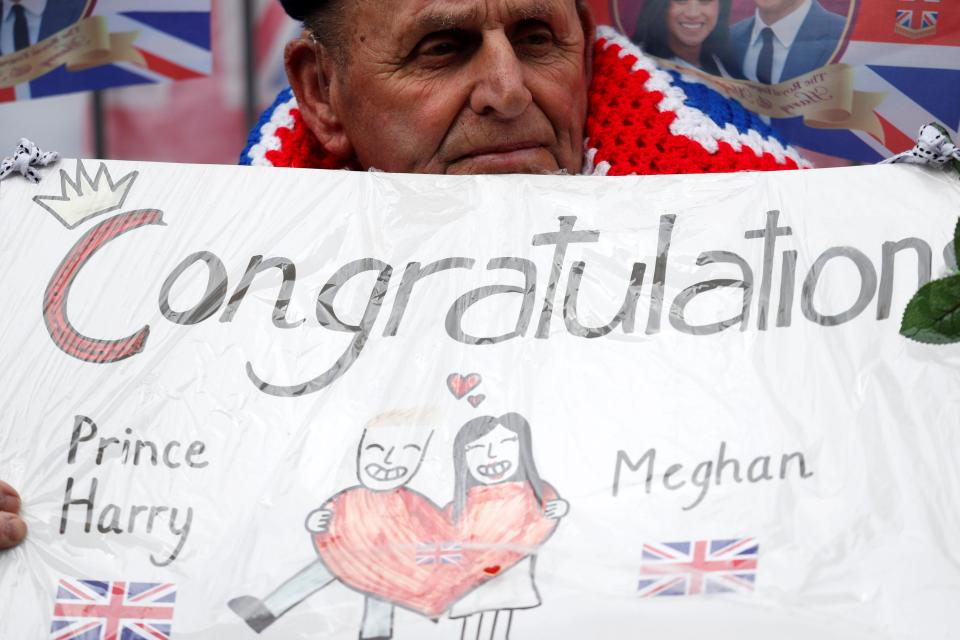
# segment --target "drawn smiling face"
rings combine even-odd
[[[432,432],[428,428],[405,426],[378,426],[365,431],[360,446],[358,458],[358,478],[365,487],[375,491],[388,491],[404,486],[416,473],[421,463]]]
[[[468,443],[465,448],[465,458],[467,466],[472,477],[481,484],[490,485],[506,481],[515,475],[518,469],[520,452],[519,439],[517,434],[501,425],[497,425],[494,429],[485,435]]]

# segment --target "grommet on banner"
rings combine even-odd
[[[916,145],[910,150],[899,154],[883,161],[879,164],[907,163],[932,166],[941,168],[949,164],[960,173],[960,148],[951,140],[948,130],[934,122],[921,128]]]
[[[25,138],[21,138],[13,156],[4,158],[0,163],[0,182],[15,172],[19,173],[32,182],[37,183],[41,182],[41,176],[37,168],[47,166],[59,160],[61,155],[56,151],[44,152],[33,142]]]

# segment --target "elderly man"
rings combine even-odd
[[[807,164],[759,119],[709,89],[661,70],[626,39],[605,28],[599,35],[585,0],[281,0],[289,15],[306,23],[303,36],[287,45],[285,62],[292,89],[284,91],[258,124],[241,159],[246,164],[460,174],[497,173],[589,173],[600,175],[699,172],[798,168]],[[27,528],[18,514],[21,500],[11,486],[0,482],[0,549],[20,543]]]

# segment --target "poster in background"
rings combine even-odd
[[[867,164],[911,148],[921,125],[938,121],[955,134],[960,122],[960,9],[955,2],[936,0],[829,0],[756,2],[752,0],[611,0],[607,14],[616,28],[679,71],[695,75],[757,113],[767,116],[789,143],[817,153]],[[763,46],[762,25],[754,26],[759,5],[772,10],[770,22],[773,29],[771,68],[764,74],[760,57]]]
[[[900,312],[923,280],[941,276],[960,205],[960,183],[952,176],[905,165],[814,171],[602,178],[558,176],[443,176],[66,160],[38,185],[15,178],[0,188],[0,290],[9,305],[0,319],[0,471],[21,493],[30,534],[24,544],[0,555],[0,639],[95,638],[203,640],[406,638],[452,640],[505,624],[512,640],[614,638],[639,627],[650,637],[802,640],[949,638],[960,625],[955,534],[960,529],[959,350],[907,342],[898,332]]]
[[[166,82],[207,76],[211,71],[210,0],[172,0],[161,2],[142,0],[33,0],[15,4],[3,2],[0,29],[0,102],[5,102],[131,85]]]

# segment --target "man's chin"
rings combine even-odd
[[[449,165],[446,170],[446,174],[455,175],[498,174],[554,174],[560,172],[561,168],[553,154],[547,149],[543,147],[535,147],[503,152],[479,154],[460,159]]]

